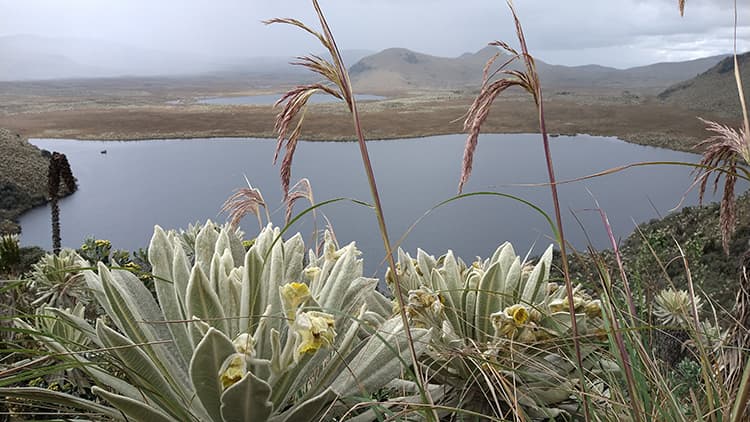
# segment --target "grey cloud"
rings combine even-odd
[[[290,27],[266,27],[259,22],[270,17],[294,17],[318,26],[311,5],[308,0],[218,0],[209,2],[200,0],[65,0],[0,0],[0,35],[24,33],[55,37],[72,37],[98,39],[154,50],[169,50],[209,57],[289,56],[320,51],[320,47],[300,31]],[[532,51],[542,59],[553,63],[576,64],[596,63],[623,66],[638,65],[670,57],[693,58],[708,52],[729,52],[732,45],[732,2],[715,0],[688,0],[685,18],[679,16],[676,0],[525,0],[516,2]],[[512,20],[503,1],[491,0],[320,0],[341,48],[377,50],[395,46],[409,48],[431,54],[453,56],[482,48],[487,42],[497,39],[515,41]],[[750,28],[740,19],[740,33],[747,34]],[[739,13],[750,18],[750,6],[745,5]]]

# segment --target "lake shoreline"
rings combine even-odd
[[[273,125],[277,110],[270,106],[244,105],[190,105],[99,106],[65,109],[53,108],[0,115],[0,127],[8,127],[30,138],[129,141],[159,139],[231,138],[277,138]],[[703,125],[695,116],[695,112],[651,101],[632,104],[599,100],[588,104],[554,97],[545,103],[547,126],[550,134],[568,136],[579,134],[613,137],[635,144],[662,147],[678,151],[695,152],[694,146],[708,135]],[[359,103],[366,138],[374,140],[402,139],[463,133],[463,116],[470,104],[470,97],[441,99],[429,98],[401,98]],[[305,139],[311,141],[355,141],[350,115],[342,104],[314,104],[309,107],[302,134]],[[533,103],[518,97],[511,96],[497,100],[483,128],[483,133],[492,134],[537,133],[538,124]],[[702,114],[707,118],[731,125],[733,122],[719,116]]]
[[[42,139],[32,143],[44,149],[56,147],[67,155],[82,186],[77,193],[61,204],[61,215],[103,215],[99,220],[71,221],[63,225],[63,237],[77,246],[86,233],[104,237],[125,248],[143,247],[146,240],[138,237],[158,224],[171,227],[182,227],[196,219],[215,218],[221,203],[239,186],[244,185],[243,174],[247,174],[252,184],[262,189],[268,204],[281,204],[278,170],[271,162],[275,144],[270,140],[201,140],[134,142],[85,141]],[[393,230],[400,233],[427,210],[455,194],[460,172],[465,137],[459,134],[432,138],[373,143],[370,151]],[[510,240],[524,250],[542,233],[548,230],[544,220],[525,209],[516,209],[513,203],[489,195],[450,205],[431,215],[431,222],[413,234],[405,247],[428,247],[437,251],[452,248],[466,256],[480,255],[497,246],[496,239]],[[653,165],[622,173],[617,176],[589,179],[584,184],[562,183],[561,192],[570,207],[584,213],[582,220],[599,234],[599,217],[583,211],[591,206],[591,192],[612,215],[614,231],[623,237],[632,231],[631,217],[641,222],[655,216],[645,197],[653,198],[653,206],[664,212],[679,202],[682,191],[676,192],[675,186],[689,185],[689,169]],[[471,191],[497,191],[520,197],[549,210],[549,194],[544,185],[542,148],[538,135],[489,135],[480,144],[473,176],[466,188]],[[576,137],[552,139],[552,152],[557,158],[558,180],[571,180],[634,162],[651,161],[697,161],[696,155],[648,147],[640,147],[615,139],[580,135]],[[367,199],[367,189],[355,144],[306,142],[299,144],[291,178],[309,177],[317,200],[340,197]],[[370,211],[354,209],[342,205],[325,211],[341,233],[359,242],[377,236],[358,223]],[[46,241],[47,212],[35,211],[21,219],[27,242]],[[139,215],[130,197],[150,203],[169,203],[166,207],[151,207],[148,215]],[[128,232],[116,235],[110,221],[134,221]],[[400,198],[405,183],[420,190],[419,198]],[[110,189],[111,181],[128,174],[127,183],[119,184],[116,192]],[[441,243],[432,240],[434,230],[427,227],[441,227]],[[580,233],[570,238],[579,247],[584,247],[585,241]],[[497,223],[498,214],[515,222],[512,226]],[[472,225],[460,229],[453,223],[460,220],[472,221]],[[632,192],[628,201],[610,192]],[[448,242],[461,236],[473,239]],[[598,157],[582,162],[576,157]],[[222,171],[210,171],[218,162]],[[607,243],[597,238],[597,248]],[[337,174],[351,175],[343,181]],[[174,186],[185,186],[186,191],[177,190]],[[634,191],[627,186],[644,186]],[[194,192],[200,192],[200,200],[194,198]],[[492,228],[491,234],[479,227]]]

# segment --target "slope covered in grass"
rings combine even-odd
[[[719,224],[719,207],[717,203],[684,208],[665,217],[641,224],[630,236],[621,242],[620,249],[626,273],[637,297],[642,298],[644,303],[658,291],[673,285],[679,289],[687,289],[687,274],[680,247],[684,253],[696,291],[710,298],[720,316],[727,315],[733,306],[739,283],[739,275],[750,246],[750,193],[745,193],[737,199],[738,224],[727,255],[723,252]],[[587,254],[583,254],[572,260],[572,270],[575,278],[587,284],[594,283],[600,278],[593,262]],[[622,288],[618,267],[611,249],[600,253],[615,287]]]
[[[741,108],[734,73],[734,62],[732,57],[727,57],[708,70],[694,78],[673,85],[658,95],[659,99],[669,103],[681,105],[695,110],[722,114],[728,117],[741,117]],[[741,71],[741,75],[745,92],[748,93],[748,81],[750,81],[750,52],[738,56],[738,61]]]
[[[0,129],[0,183],[0,234],[18,232],[20,229],[15,220],[21,213],[46,201],[48,157],[38,148],[30,144],[27,139],[6,129]]]

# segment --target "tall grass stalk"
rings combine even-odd
[[[630,355],[624,341],[623,336],[618,318],[614,317],[614,311],[615,307],[612,302],[614,299],[613,291],[611,287],[611,283],[602,283],[607,288],[607,304],[610,308],[608,314],[610,324],[612,324],[612,331],[615,341],[615,345],[614,349],[618,351],[620,362],[625,372],[626,382],[629,394],[632,398],[637,396],[637,389]],[[626,293],[626,297],[630,311],[627,320],[631,326],[635,327],[635,322],[636,312],[632,294],[620,251],[607,216],[597,202],[596,207],[598,208],[611,245],[613,249],[618,268]],[[632,407],[633,413],[637,420],[641,420],[643,410],[641,404],[636,400],[632,400]]]
[[[591,419],[588,396],[586,391],[585,378],[578,326],[575,315],[575,304],[568,260],[558,192],[545,118],[543,98],[541,86],[533,57],[529,54],[521,23],[512,1],[506,0],[513,17],[516,31],[521,50],[521,54],[503,42],[497,41],[490,44],[501,48],[513,55],[499,69],[492,73],[488,71],[498,56],[494,57],[485,65],[482,89],[469,110],[464,126],[469,132],[464,153],[463,167],[459,187],[459,193],[470,176],[474,152],[482,125],[489,113],[490,107],[495,98],[510,87],[516,86],[524,89],[532,96],[537,109],[540,134],[541,133],[557,228],[557,242],[561,252],[562,271],[564,276],[572,327],[574,349],[580,375],[581,396],[584,404],[584,415],[587,421]],[[506,66],[518,58],[524,63],[525,71],[506,70]],[[500,72],[506,76],[489,84],[490,78]]]
[[[312,1],[322,29],[322,34],[311,29],[301,22],[293,19],[270,19],[266,24],[281,23],[296,26],[317,37],[329,53],[334,63],[332,64],[317,56],[300,57],[301,62],[295,63],[323,76],[335,85],[335,89],[319,84],[298,87],[285,94],[276,104],[287,101],[283,111],[278,115],[276,126],[279,133],[279,143],[277,147],[277,155],[293,119],[302,112],[297,121],[297,125],[289,137],[285,157],[281,167],[282,181],[286,201],[288,195],[289,177],[293,154],[301,130],[301,126],[308,99],[316,92],[324,92],[341,99],[346,103],[351,114],[359,148],[377,218],[379,230],[389,265],[394,276],[398,277],[397,269],[383,209],[356,102],[348,72],[346,68],[332,33],[317,0]],[[427,404],[434,405],[425,384],[418,362],[418,355],[415,348],[404,301],[405,296],[397,279],[396,286],[396,299],[399,306],[399,313],[404,326],[414,369],[415,380],[420,389]],[[437,419],[436,413],[433,411],[428,414],[429,418]]]
[[[737,0],[733,2],[734,8],[733,56],[734,76],[743,118],[742,127],[738,130],[714,122],[703,120],[708,131],[714,134],[698,145],[704,148],[701,164],[706,168],[696,173],[696,179],[701,181],[700,190],[701,198],[706,188],[708,178],[715,173],[714,188],[717,189],[721,174],[725,177],[723,193],[720,208],[720,226],[725,253],[729,253],[729,240],[735,229],[736,216],[734,190],[738,170],[744,170],[740,163],[750,163],[750,124],[744,90],[742,83],[737,52],[737,29],[738,15]],[[726,387],[733,401],[730,420],[735,421],[743,418],[750,399],[750,354],[747,349],[750,344],[750,336],[746,335],[747,329],[745,325],[750,313],[746,306],[748,281],[743,272],[740,277],[740,286],[736,303],[736,320],[725,345],[735,350],[723,354],[722,371],[725,375]],[[680,0],[680,9],[684,8],[684,1]]]

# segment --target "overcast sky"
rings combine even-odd
[[[53,37],[88,38],[153,49],[197,53],[204,56],[290,56],[322,51],[296,28],[281,26],[265,27],[259,21],[274,17],[294,17],[317,26],[311,3],[303,0],[0,0],[0,35],[28,34]],[[532,54],[549,63],[570,65],[593,64],[627,67],[662,61],[674,61],[732,52],[732,0],[688,0],[685,18],[680,18],[676,0],[515,0]],[[390,47],[403,47],[434,55],[455,56],[482,48],[488,42],[499,38],[516,46],[510,14],[503,0],[320,0],[341,49],[379,50]],[[740,51],[750,48],[750,6],[741,10],[738,32]]]

